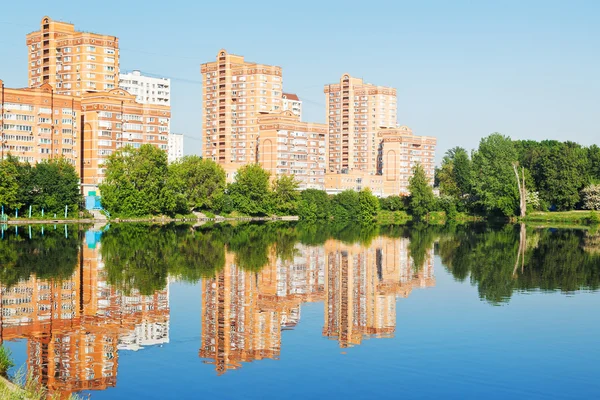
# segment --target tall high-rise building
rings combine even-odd
[[[169,78],[157,78],[144,75],[138,70],[134,70],[119,75],[119,87],[136,96],[136,101],[140,103],[149,104],[166,105],[170,105],[171,91],[171,83]]]
[[[326,85],[324,91],[327,97],[328,139],[328,160],[330,172],[346,173],[357,170],[375,174],[377,167],[378,148],[377,131],[383,127],[395,127],[397,123],[397,102],[396,89],[364,83],[362,79],[352,77],[348,74],[343,74],[339,83]]]
[[[168,138],[168,162],[171,163],[180,160],[183,156],[184,138],[184,134],[174,133],[169,133]]]
[[[269,113],[263,114],[258,117],[260,133],[259,138],[258,159],[263,168],[271,173],[272,177],[279,175],[294,175],[299,184],[299,189],[324,189],[326,164],[325,149],[326,126],[324,124],[300,122],[299,117],[290,110],[279,113]]]
[[[108,92],[88,93],[82,98],[82,124],[83,160],[80,173],[84,196],[90,191],[95,191],[104,178],[105,169],[103,163],[113,152],[129,145],[137,149],[143,144],[151,144],[167,152],[168,148],[168,136],[170,128],[170,106],[137,103],[135,97],[122,89],[115,89]]]
[[[282,98],[282,110],[284,111],[289,110],[299,117],[300,121],[302,118],[302,102],[296,94],[288,93],[283,93]]]
[[[244,165],[257,162],[257,150],[259,131],[258,113],[264,112],[281,111],[282,103],[282,71],[280,67],[248,62],[241,56],[230,54],[222,49],[217,55],[216,61],[202,64],[203,87],[202,156],[207,159],[211,159],[224,167],[230,180],[237,169]]]
[[[44,84],[37,88],[13,89],[5,88],[2,80],[0,80],[0,128],[1,158],[5,158],[9,153],[24,162],[35,163],[48,159],[64,157],[78,169],[80,152],[80,100],[72,96],[57,94],[50,85]]]
[[[30,88],[46,83],[50,84],[59,94],[63,94],[79,96],[86,92],[95,91],[111,90],[118,86],[119,67],[119,56],[118,37],[93,33],[76,31],[73,24],[51,20],[48,16],[42,18],[40,30],[27,34],[29,83]]]

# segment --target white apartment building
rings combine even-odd
[[[302,102],[296,94],[288,93],[282,93],[282,111],[288,110],[292,111],[296,115],[302,120]]]
[[[179,160],[183,157],[183,141],[184,137],[183,134],[174,133],[170,133],[168,137],[168,162],[170,163],[175,162]]]
[[[119,74],[119,87],[136,96],[136,101],[143,104],[153,104],[170,106],[171,84],[169,78],[156,78],[143,75],[140,71],[135,70],[130,72]]]

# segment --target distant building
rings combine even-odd
[[[282,110],[284,111],[289,110],[299,117],[300,121],[302,118],[302,102],[296,94],[287,93],[283,93],[282,96],[283,101],[282,104]]]
[[[73,24],[53,20],[48,17],[43,17],[40,29],[25,36],[28,49],[28,65],[29,87],[36,87],[46,83],[54,87],[57,93],[69,95],[80,96],[86,92],[111,90],[116,88],[118,84],[119,64],[119,57],[118,38],[108,35],[75,31]]]
[[[119,87],[136,96],[137,102],[144,104],[153,104],[170,106],[171,86],[170,79],[166,78],[159,78],[146,76],[137,70],[136,70],[119,75]]]
[[[183,157],[183,153],[184,135],[176,133],[170,133],[168,137],[168,162],[170,163],[175,162],[179,160]]]

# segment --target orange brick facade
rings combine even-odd
[[[28,48],[28,55],[29,87],[35,87],[48,82],[58,93],[79,96],[90,91],[97,91],[110,90],[118,87],[119,65],[119,55],[118,38],[111,36],[75,31],[74,25],[53,20],[48,17],[43,17],[41,23],[40,30],[31,33],[26,36],[26,41]]]
[[[103,163],[112,153],[126,146],[137,148],[146,143],[152,144],[166,152],[168,148],[168,138],[171,114],[169,106],[136,103],[135,97],[122,89],[115,89],[108,92],[87,93],[82,100],[82,118],[83,162],[81,170],[81,179],[84,186],[84,195],[88,190],[94,190],[103,180],[105,171]]]
[[[45,84],[37,88],[13,89],[5,88],[4,83],[0,79],[0,126],[2,141],[1,152],[4,159],[9,153],[25,162],[36,163],[42,160],[64,157],[78,169],[80,161],[80,126],[79,122],[81,106],[80,100],[70,96],[57,94],[50,85]]]
[[[325,158],[326,128],[323,124],[300,122],[299,116],[290,110],[280,113],[268,113],[260,115],[258,119],[260,132],[259,141],[258,159],[263,168],[270,172],[271,176],[282,175],[294,175],[299,184],[299,189],[324,189],[324,174],[326,162]]]

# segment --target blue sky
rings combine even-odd
[[[324,84],[335,82],[346,72],[375,84],[396,87],[398,91],[398,122],[411,127],[415,134],[437,136],[438,142],[437,161],[447,149],[457,145],[475,149],[482,137],[497,131],[515,138],[573,140],[587,145],[600,142],[600,1],[511,1],[451,1],[443,0],[403,1],[239,1],[125,1],[105,0],[92,6],[75,5],[72,1],[31,1],[4,4],[0,13],[0,77],[8,87],[27,86],[27,52],[24,34],[38,29],[42,16],[75,23],[77,29],[119,36],[122,70],[139,69],[143,72],[172,77],[172,131],[186,134],[186,154],[200,153],[201,119],[201,90],[200,63],[214,60],[220,48],[245,56],[247,60],[282,66],[284,75],[284,90],[298,94],[304,101],[304,121],[325,122]]]

